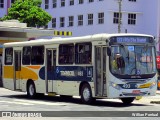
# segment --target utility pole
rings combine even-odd
[[[119,13],[118,24],[118,33],[121,33],[121,18],[122,14],[121,10],[122,4],[122,0],[118,0],[119,9]]]

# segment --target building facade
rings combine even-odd
[[[159,42],[160,32],[160,0],[42,0],[42,2],[41,7],[46,11],[52,16],[52,20],[48,23],[48,28],[54,28],[57,30],[63,30],[72,31],[72,35],[75,36],[79,36],[91,34],[102,33],[115,33],[119,32],[138,33],[150,34],[156,37]],[[4,16],[7,12],[7,8],[15,1],[13,0],[0,0],[0,17]],[[121,25],[118,24],[119,18],[120,15],[121,17]],[[158,48],[159,50],[159,46],[157,46]],[[119,25],[119,30],[118,28]]]

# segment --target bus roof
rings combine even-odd
[[[4,47],[8,47],[12,46],[12,47],[16,46],[14,47],[19,46],[25,46],[29,45],[27,46],[34,45],[42,45],[47,44],[45,45],[50,44],[57,44],[72,43],[76,42],[77,43],[84,42],[99,41],[104,41],[109,38],[115,36],[140,36],[153,37],[152,35],[142,34],[128,33],[124,33],[110,34],[103,33],[99,34],[95,34],[86,36],[74,37],[60,38],[44,39],[38,39],[29,41],[17,42],[4,43],[3,45]]]

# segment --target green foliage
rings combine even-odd
[[[28,26],[31,27],[39,26],[43,26],[47,25],[50,20],[51,22],[51,18],[52,18],[47,12],[42,9],[43,8],[37,7],[41,4],[41,0],[16,0],[12,5],[10,9],[9,7],[8,14],[1,19],[6,20],[16,19],[20,21],[20,22],[27,23]]]

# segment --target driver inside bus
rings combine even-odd
[[[113,70],[119,73],[123,73],[124,72],[125,64],[123,57],[120,55],[122,54],[116,53],[114,57],[114,59],[112,63]]]

